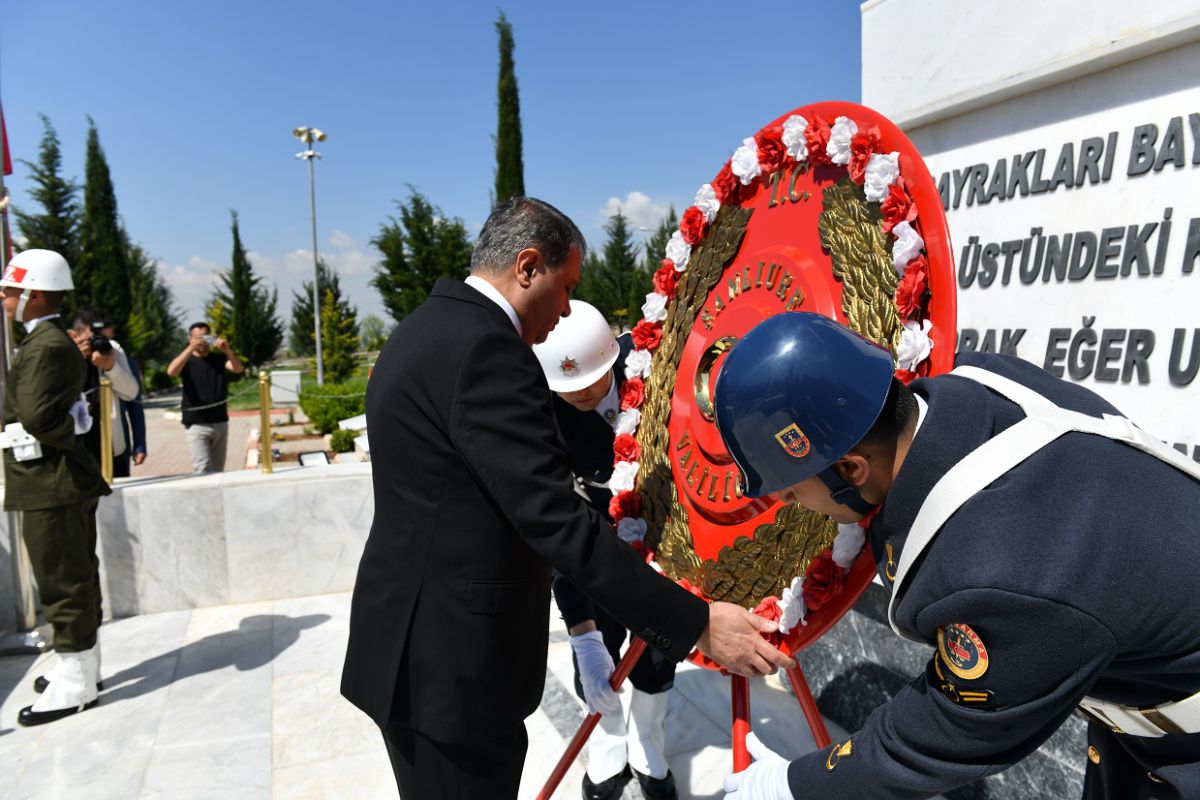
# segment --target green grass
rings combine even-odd
[[[248,375],[242,379],[229,382],[229,393],[230,401],[227,408],[231,411],[259,410],[258,377]],[[305,367],[301,367],[301,393],[316,386],[315,370],[311,370]],[[367,368],[364,362],[355,372],[351,379],[365,379],[367,375]],[[295,369],[295,365],[281,365],[279,369]]]

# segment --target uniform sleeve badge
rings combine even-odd
[[[953,674],[964,680],[974,680],[985,674],[989,667],[989,658],[987,649],[978,634],[966,624],[953,624],[938,628],[938,651],[943,661]]]
[[[782,447],[793,457],[802,458],[810,452],[811,446],[808,438],[794,422],[775,434],[775,437]]]

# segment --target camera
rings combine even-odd
[[[215,347],[218,337],[212,334],[207,334],[202,337],[205,342],[211,347]]]
[[[91,326],[92,334],[89,341],[92,352],[98,352],[103,355],[108,355],[114,350],[110,339],[101,334],[107,323],[102,322],[94,322]]]

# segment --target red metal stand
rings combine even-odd
[[[818,709],[805,677],[797,661],[796,666],[785,671],[812,733],[814,741],[818,749],[828,746],[831,742],[827,729]]]
[[[731,674],[732,743],[733,761],[733,772],[739,772],[748,768],[752,762],[746,746],[746,738],[750,731],[749,706],[749,684],[747,678]]]

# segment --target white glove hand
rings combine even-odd
[[[617,693],[612,690],[610,680],[615,668],[613,660],[604,643],[602,634],[598,631],[591,631],[570,637],[570,642],[576,657],[586,703],[592,712],[609,715],[622,713],[621,703]]]
[[[760,742],[754,733],[750,733],[746,739],[747,748],[754,760],[748,769],[731,775],[724,780],[725,800],[793,800],[787,777],[789,762]]]
[[[90,414],[87,400],[85,395],[81,394],[79,399],[69,408],[69,414],[72,418],[74,423],[74,431],[76,435],[84,435],[90,431],[93,423],[93,419]]]

